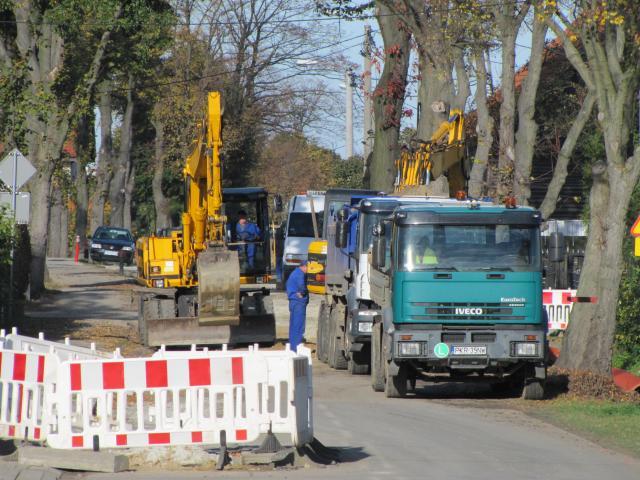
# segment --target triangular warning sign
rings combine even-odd
[[[632,226],[630,230],[631,235],[635,237],[640,237],[640,215],[635,221]]]

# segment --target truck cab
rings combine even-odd
[[[542,305],[542,271],[539,211],[526,207],[512,208],[475,202],[460,202],[456,204],[440,203],[398,206],[388,220],[375,229],[371,260],[370,286],[372,299],[381,309],[372,326],[371,366],[373,390],[384,390],[388,397],[403,397],[407,392],[407,381],[414,385],[418,378],[439,381],[447,377],[456,381],[486,381],[498,386],[522,389],[525,398],[536,399],[543,397],[546,372],[546,325]]]

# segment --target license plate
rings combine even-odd
[[[104,254],[110,256],[117,256],[118,254],[118,252],[116,251],[104,251]]]
[[[451,355],[467,355],[471,356],[478,355],[487,355],[487,346],[451,346]]]

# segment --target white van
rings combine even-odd
[[[318,238],[322,238],[322,228],[324,205],[324,192],[311,191],[304,195],[295,195],[288,202],[286,227],[284,234],[285,239],[284,244],[282,267],[283,286],[290,274],[302,261],[307,260],[308,245],[315,239],[312,215],[312,206],[316,216],[317,232]]]

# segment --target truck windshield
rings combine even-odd
[[[313,239],[314,235],[312,218],[310,212],[291,212],[289,216],[287,232],[287,236],[296,237],[309,237]],[[316,213],[317,222],[318,228],[318,232],[321,237],[322,231],[323,212],[321,211]]]
[[[405,271],[436,270],[441,271],[448,269],[452,271],[537,271],[541,269],[540,256],[539,229],[533,226],[511,225],[489,225],[416,225],[402,226],[398,228],[398,269]]]

